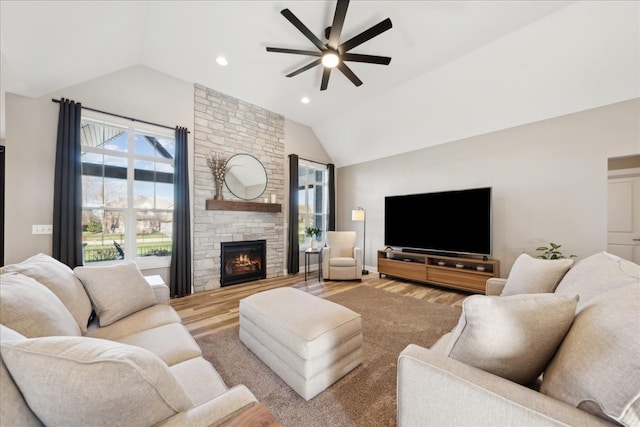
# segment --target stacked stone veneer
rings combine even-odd
[[[266,169],[268,182],[265,193],[255,201],[262,203],[263,199],[275,194],[278,203],[282,204],[285,192],[284,179],[284,117],[280,115],[200,85],[195,85],[194,120],[194,247],[193,251],[194,265],[194,288],[196,292],[220,287],[221,242],[266,239],[267,278],[284,275],[284,255],[285,245],[284,212],[274,213],[235,211],[210,211],[205,209],[206,200],[212,198],[215,192],[214,181],[206,160],[207,155],[219,154],[227,159],[235,154],[248,153],[259,159]],[[224,200],[238,200],[224,186]]]

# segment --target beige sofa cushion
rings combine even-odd
[[[545,372],[541,386],[542,393],[599,416],[611,419],[626,426],[640,426],[640,275],[636,283],[612,290],[595,297],[586,303],[582,311],[577,315],[571,328]]]
[[[45,286],[34,279],[19,273],[5,273],[0,276],[0,323],[29,338],[57,335],[70,336],[81,336],[80,328],[72,315],[56,295]]]
[[[107,326],[133,313],[148,307],[156,303],[155,294],[134,262],[125,262],[113,265],[96,267],[75,267],[74,272],[81,281],[88,293],[93,304],[101,326]]]
[[[20,426],[22,427],[39,426],[43,425],[28,407],[21,394],[6,368],[1,357],[0,359],[0,425],[7,426]],[[25,340],[24,336],[1,324],[0,325],[0,341]]]
[[[445,355],[499,376],[521,384],[529,384],[537,378],[551,359],[572,323],[577,299],[577,295],[533,294],[524,294],[505,297],[474,295],[465,299],[463,303],[463,311],[446,350]]]
[[[594,297],[604,292],[620,287],[636,283],[640,280],[640,265],[631,262],[614,255],[605,252],[601,252],[588,257],[579,261],[566,275],[562,280],[556,289],[556,293],[569,294],[578,294],[580,298],[577,309],[577,314]]]
[[[20,263],[6,266],[5,270],[11,272],[19,272],[36,280],[44,285],[56,295],[71,313],[81,329],[82,333],[86,332],[88,322],[92,309],[90,300],[82,284],[69,267],[48,255],[40,253]]]
[[[185,326],[180,323],[172,323],[143,331],[118,339],[119,342],[147,349],[159,357],[169,366],[176,364],[195,357],[200,357],[202,353],[200,348]]]
[[[501,295],[505,296],[529,293],[549,293],[553,292],[560,281],[575,262],[571,259],[566,259],[550,260],[534,258],[524,252],[517,258],[512,267]]]
[[[157,304],[136,312],[106,327],[99,327],[97,320],[92,321],[86,335],[95,338],[102,338],[116,341],[124,337],[164,325],[174,323],[181,323],[182,321],[179,315],[171,306],[162,304]]]
[[[18,341],[1,342],[2,356],[7,367],[30,407],[46,425],[57,426],[83,425],[100,426],[146,426],[153,425],[191,407],[192,403],[170,372],[168,367],[158,357],[143,349],[110,341],[83,337],[49,337]]]

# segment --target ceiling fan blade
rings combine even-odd
[[[341,33],[345,19],[348,6],[350,0],[338,0],[330,33],[329,37],[328,46],[332,49],[337,50]]]
[[[363,84],[363,83],[344,62],[340,62],[337,66],[337,67],[355,86],[359,86]]]
[[[350,61],[367,63],[387,65],[391,62],[391,57],[380,56],[360,54],[345,53],[341,55],[342,61]]]
[[[266,49],[268,53],[269,52],[287,53],[292,54],[306,55],[311,56],[319,57],[323,54],[320,52],[294,49],[280,48],[271,47],[267,47]]]
[[[317,47],[322,51],[326,50],[326,46],[300,21],[289,9],[285,9],[281,11],[282,15],[288,20],[301,32]]]
[[[331,69],[330,67],[324,67],[323,73],[322,76],[321,86],[320,90],[323,91],[327,89],[328,85],[329,77],[330,77]]]
[[[344,53],[361,44],[392,28],[392,21],[388,18],[373,26],[343,43],[338,47],[339,52]]]
[[[321,58],[318,58],[318,59],[286,75],[286,77],[293,77],[318,65],[321,63]]]

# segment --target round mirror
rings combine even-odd
[[[247,154],[238,154],[231,157],[227,162],[227,173],[225,177],[225,183],[230,192],[235,196],[241,199],[248,200],[252,200],[258,198],[264,193],[267,183],[267,176],[265,168],[259,160],[251,155]]]

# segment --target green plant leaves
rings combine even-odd
[[[554,260],[557,259],[563,259],[567,257],[558,249],[562,246],[552,242],[550,242],[548,247],[544,246],[540,246],[535,250],[539,252],[544,252],[537,256],[537,258]],[[576,257],[576,255],[571,255],[568,257],[572,258]]]

